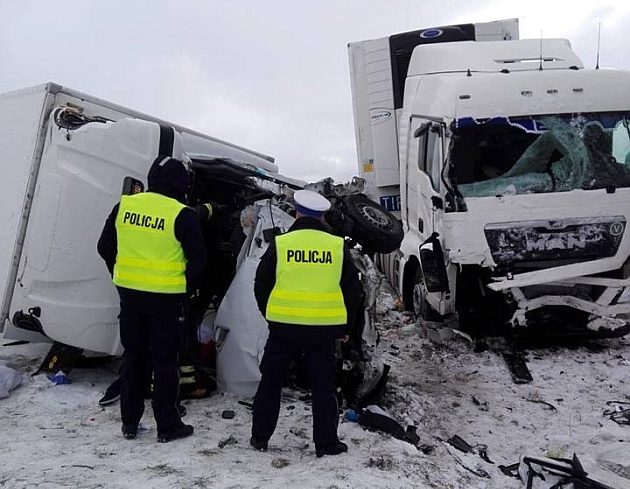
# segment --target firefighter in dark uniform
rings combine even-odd
[[[359,300],[360,285],[357,272],[343,238],[329,234],[322,215],[331,207],[329,201],[316,192],[302,190],[295,193],[297,219],[287,233],[277,236],[261,259],[255,279],[255,293],[259,308],[269,323],[269,334],[260,368],[262,376],[254,401],[251,445],[258,450],[265,451],[276,426],[279,414],[281,389],[287,366],[297,354],[304,352],[312,392],[313,436],[317,457],[340,454],[347,451],[347,446],[337,438],[338,408],[335,392],[336,339],[347,340],[347,326],[352,324]]]
[[[122,197],[107,219],[98,244],[98,252],[106,263],[120,296],[120,336],[124,349],[122,375],[121,398],[122,431],[125,438],[135,439],[144,409],[144,395],[150,368],[153,372],[153,409],[160,443],[192,435],[193,427],[182,422],[178,408],[178,358],[184,306],[188,294],[199,286],[204,277],[206,266],[206,252],[199,219],[193,210],[184,205],[190,182],[189,172],[185,162],[169,157],[158,157],[150,168],[147,192]]]

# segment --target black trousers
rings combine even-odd
[[[172,302],[149,312],[146,308],[136,309],[121,301],[120,328],[121,341],[124,348],[122,372],[121,395],[121,412],[122,422],[126,424],[139,424],[143,414],[147,379],[153,370],[153,411],[159,433],[175,428],[181,423],[179,412],[177,406],[179,387],[178,355],[180,342],[182,314],[182,305]]]
[[[335,392],[335,373],[336,369],[335,348],[335,339],[330,337],[320,339],[304,337],[298,334],[290,337],[274,335],[272,331],[267,341],[260,369],[262,376],[254,401],[252,435],[260,439],[269,439],[275,430],[279,414],[281,389],[289,362],[302,351],[305,353],[307,370],[312,392],[313,438],[316,448],[334,445],[337,439],[338,407]]]

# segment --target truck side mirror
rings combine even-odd
[[[418,138],[427,132],[428,132],[431,123],[427,122],[422,124],[415,130],[414,134],[414,138]]]
[[[434,233],[426,242],[420,246],[420,259],[424,282],[428,292],[445,292],[449,291],[449,285],[448,278],[444,261],[444,257],[440,243]]]
[[[442,128],[440,124],[433,122],[425,122],[416,129],[414,133],[414,138],[420,137],[429,131],[436,133],[441,134]]]
[[[140,193],[144,191],[144,185],[141,181],[134,178],[130,176],[126,176],[123,181],[123,185],[121,195],[133,195],[137,193]]]
[[[442,199],[441,197],[433,196],[432,195],[431,200],[432,204],[434,208],[434,209],[438,209],[440,210],[444,208],[444,204]]]

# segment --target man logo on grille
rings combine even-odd
[[[610,226],[610,231],[611,235],[616,237],[622,235],[624,231],[624,224],[621,222],[613,222]]]

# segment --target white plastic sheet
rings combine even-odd
[[[23,382],[23,378],[22,374],[7,366],[3,364],[0,364],[0,399],[6,398],[10,396],[10,391],[18,387]]]

